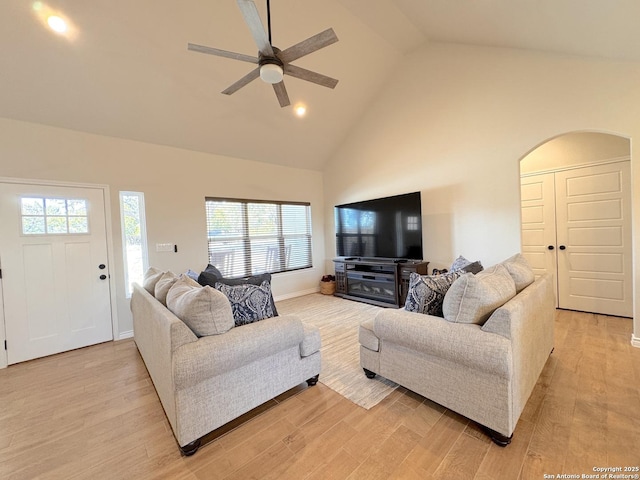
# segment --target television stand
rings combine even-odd
[[[411,273],[426,275],[429,262],[418,260],[392,259],[382,259],[350,257],[334,259],[336,282],[336,296],[380,306],[396,308],[403,306],[405,302],[409,284],[409,278]]]

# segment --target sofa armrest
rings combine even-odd
[[[451,323],[440,317],[405,311],[385,309],[376,315],[373,326],[374,334],[381,339],[380,352],[384,351],[384,342],[391,342],[425,354],[437,357],[506,378],[510,378],[512,373],[511,348],[510,342],[502,336],[482,331],[478,325]]]
[[[555,296],[552,276],[546,273],[504,305],[496,310],[482,328],[487,333],[492,332],[510,341],[512,346],[512,355],[514,375],[514,411],[518,417],[525,405],[554,346],[554,327],[556,311]]]
[[[194,334],[192,330],[150,294],[140,285],[134,282],[130,306],[132,312],[134,325],[134,336],[140,349],[142,343],[146,342],[151,345],[148,350],[164,352],[160,355],[167,355],[183,345],[189,343],[196,342],[198,337]]]
[[[173,361],[173,369],[174,383],[177,390],[183,389],[196,384],[208,378],[234,370],[242,366],[295,346],[299,348],[304,338],[304,327],[298,317],[291,315],[285,315],[271,318],[234,328],[224,334],[208,336],[199,338],[197,342],[186,344],[174,352]]]
[[[304,338],[300,346],[300,351],[301,357],[307,357],[319,351],[321,347],[321,341],[320,330],[316,327],[312,325],[303,324],[304,332]]]

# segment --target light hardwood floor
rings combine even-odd
[[[594,467],[636,466],[640,464],[640,350],[630,346],[631,320],[559,310],[556,323],[556,346],[516,428],[513,443],[505,449],[493,445],[473,423],[411,392],[400,388],[371,410],[363,410],[320,383],[314,387],[301,386],[275,400],[202,448],[192,457],[182,458],[146,370],[133,341],[112,342],[0,369],[0,479],[176,479],[181,480],[244,479],[543,479],[545,474],[592,474]]]

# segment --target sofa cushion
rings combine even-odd
[[[145,273],[143,279],[143,286],[150,294],[155,296],[155,286],[158,281],[162,276],[164,272],[154,267],[149,267]]]
[[[211,287],[194,286],[195,282],[185,275],[178,279],[170,289],[166,297],[167,308],[185,323],[198,337],[225,333],[234,327],[234,319],[228,299],[225,295]]]
[[[465,272],[478,273],[484,269],[480,261],[471,262],[463,256],[461,255],[451,264],[450,272],[463,270],[461,271]]]
[[[246,325],[266,318],[270,318],[274,316],[273,310],[271,306],[271,290],[269,282],[265,281],[260,285],[245,284],[235,285],[229,285],[219,282],[215,283],[215,288],[221,292],[228,298],[236,326]]]
[[[521,253],[517,253],[501,263],[508,271],[514,281],[517,293],[518,293],[528,286],[533,283],[535,279],[535,275],[529,263]]]
[[[154,294],[155,298],[159,301],[166,306],[166,297],[168,292],[175,282],[178,280],[179,276],[171,271],[167,271],[159,278],[155,285]]]
[[[457,279],[449,289],[443,303],[444,318],[450,322],[463,323],[470,323],[482,325],[496,309],[502,305],[516,294],[514,281],[504,265],[498,264],[475,275],[471,273],[466,273]]]
[[[405,310],[413,312],[438,316],[443,318],[443,312],[442,307],[445,296],[448,290],[457,278],[464,274],[463,270],[458,270],[443,274],[430,276],[426,275],[423,276],[416,273],[411,273],[405,305]]]
[[[215,288],[217,282],[231,286],[249,284],[259,286],[265,281],[271,284],[271,274],[267,273],[239,278],[226,278],[219,274],[214,272],[218,270],[210,264],[200,275],[198,278],[198,282],[202,285],[209,285]],[[278,316],[278,314],[272,294],[271,293],[270,301],[273,314],[272,316]],[[212,267],[211,271],[207,270]]]

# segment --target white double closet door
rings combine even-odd
[[[522,176],[521,181],[522,215],[522,251],[538,275],[547,272],[554,274],[558,308],[626,317],[633,317],[630,168],[630,161],[625,161],[540,174]]]
[[[70,187],[12,183],[0,183],[0,257],[2,272],[2,304],[7,344],[7,362],[11,364],[111,340],[113,336],[107,251],[104,189],[98,188]]]

